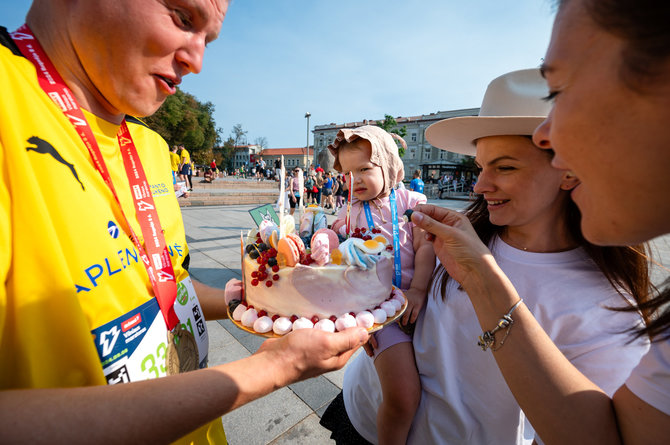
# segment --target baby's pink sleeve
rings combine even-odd
[[[419,204],[423,204],[427,203],[427,199],[425,195],[421,193],[416,192],[407,190],[407,205],[403,211],[403,212],[408,209],[414,209],[415,206]],[[409,227],[412,228],[414,227],[414,224],[409,220]]]
[[[427,198],[424,194],[416,192],[410,191],[409,202],[408,208],[413,209],[416,205],[420,204],[424,204],[427,203]]]

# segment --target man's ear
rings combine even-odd
[[[572,171],[566,170],[563,176],[561,184],[561,189],[567,191],[571,190],[581,183],[580,181]]]

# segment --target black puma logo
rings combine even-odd
[[[32,144],[36,145],[36,147],[27,146],[26,149],[28,151],[32,150],[38,153],[47,154],[51,155],[56,161],[68,167],[77,181],[79,182],[83,190],[85,190],[84,186],[79,179],[76,171],[73,164],[68,163],[52,145],[46,141],[36,136],[32,136],[26,141]]]

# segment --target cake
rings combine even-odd
[[[245,240],[242,260],[244,299],[232,302],[230,310],[234,321],[259,334],[273,333],[281,336],[295,329],[315,328],[333,332],[357,325],[372,329],[398,314],[405,302],[402,292],[392,286],[394,264],[388,241],[376,232],[367,234],[365,229],[358,229],[348,238],[344,239],[325,226],[325,216],[321,207],[307,207],[296,234],[294,219],[288,214],[281,230],[274,222],[263,221],[257,230],[251,230]]]

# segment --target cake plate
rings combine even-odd
[[[407,298],[402,291],[394,286],[395,290],[401,293],[404,300],[402,307],[394,315],[390,317],[383,323],[377,324],[376,322],[372,327],[367,329],[369,333],[375,332],[392,323],[397,321],[404,313],[407,308],[408,304]],[[242,330],[255,335],[267,338],[279,338],[285,336],[277,334],[272,331],[261,333],[257,332],[251,328],[243,325],[242,323],[233,319],[230,307],[227,307],[227,312],[229,320],[237,327]]]

